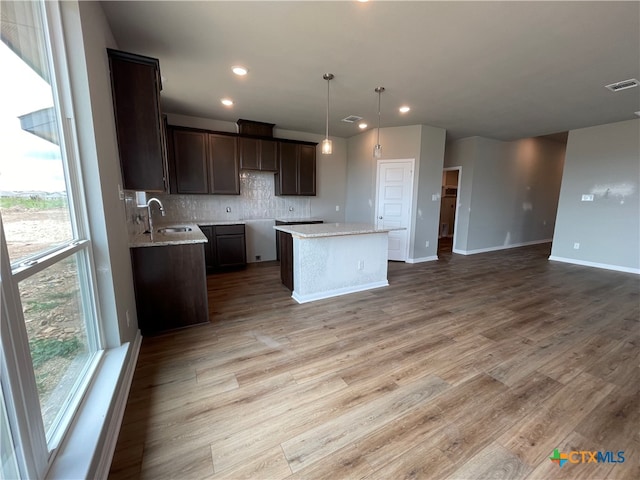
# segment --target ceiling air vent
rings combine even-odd
[[[639,83],[637,79],[629,79],[604,86],[612,92],[617,92],[626,89],[630,88],[637,87]]]
[[[358,116],[354,115],[351,115],[347,117],[342,119],[343,122],[350,123],[354,123],[359,121],[362,120],[363,117]]]

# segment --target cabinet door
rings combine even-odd
[[[245,169],[260,170],[260,140],[255,138],[239,137],[239,144],[240,168]]]
[[[216,194],[233,194],[237,195],[240,193],[239,174],[239,164],[237,151],[238,137],[227,135],[209,134],[209,149],[208,153],[209,167],[209,193]]]
[[[242,266],[246,265],[246,259],[245,236],[242,234],[237,234],[235,235],[224,235],[220,236],[216,235],[216,243],[217,265],[219,267],[229,267]]]
[[[175,177],[171,182],[171,186],[172,192],[186,194],[207,194],[209,191],[208,185],[207,152],[207,134],[203,132],[198,132],[186,130],[172,129],[172,158],[173,170]]]
[[[265,171],[277,171],[277,147],[278,145],[276,141],[270,140],[260,140],[260,170]]]
[[[298,160],[299,164],[298,169],[298,194],[308,196],[316,196],[316,150],[315,146],[307,145],[298,145],[299,151]]]
[[[108,49],[115,122],[118,141],[118,145],[124,188],[134,190],[157,191],[162,192],[166,191],[166,160],[162,134],[162,119],[159,100],[160,82],[158,60]]]
[[[292,235],[285,232],[277,231],[278,237],[279,258],[281,263],[281,282],[292,292],[294,287],[293,272],[293,244]]]
[[[204,244],[204,252],[206,271],[210,272],[215,269],[216,256],[215,255],[215,241],[214,226],[200,226],[200,228],[203,233],[207,238],[208,242]]]
[[[131,254],[138,320],[143,336],[208,321],[208,306],[204,260],[202,244],[187,244],[183,245],[133,248]]]
[[[279,142],[279,167],[276,182],[276,195],[298,195],[297,181],[298,173],[297,150],[297,146],[295,143]]]

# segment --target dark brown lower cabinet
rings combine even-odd
[[[293,244],[292,235],[288,233],[280,231],[277,231],[278,248],[281,270],[281,282],[292,292],[294,287],[293,282]]]
[[[280,262],[281,268],[281,282],[291,291],[293,291],[294,285],[293,260],[293,240],[291,234],[277,230],[276,233],[276,242],[277,258]],[[323,223],[324,222],[321,220],[293,221],[278,220],[274,221],[276,225],[299,225]]]
[[[207,238],[208,242],[205,247],[205,263],[207,272],[209,273],[228,268],[242,268],[246,267],[246,249],[245,228],[245,224],[233,224],[231,225],[201,225],[200,228]]]
[[[275,223],[276,226],[281,225],[297,225],[314,224],[323,223],[323,220],[314,220],[300,221],[296,221],[276,220]],[[280,260],[280,251],[279,242],[280,236],[276,234],[276,250],[277,260]]]
[[[208,306],[204,251],[203,244],[178,245],[131,248],[131,253],[138,320],[139,326],[143,335],[153,335],[169,330],[208,322]]]

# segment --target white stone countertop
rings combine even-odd
[[[208,240],[196,224],[173,224],[171,225],[164,225],[154,226],[154,230],[153,234],[143,234],[133,235],[129,237],[129,248],[166,246],[201,243],[206,243]],[[165,233],[161,233],[156,230],[168,227],[188,227],[192,230],[187,232]]]
[[[323,223],[321,224],[291,225],[283,225],[273,226],[274,229],[288,233],[295,237],[302,238],[315,238],[336,236],[357,235],[366,234],[383,233],[395,230],[404,230],[405,228],[380,229],[371,224],[359,223]]]

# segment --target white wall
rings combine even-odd
[[[432,194],[440,194],[440,187],[444,157],[445,130],[425,125],[413,125],[404,127],[389,127],[380,129],[380,143],[382,147],[382,159],[415,159],[414,188],[409,255],[409,261],[418,261],[436,258],[439,216],[439,201],[432,201]],[[377,160],[373,158],[373,148],[376,142],[376,129],[348,138],[347,194],[346,221],[351,222],[375,223]],[[429,240],[429,247],[424,246]]]
[[[505,142],[479,137],[474,137],[450,143],[445,162],[446,167],[462,166],[462,182],[458,197],[460,218],[458,224],[454,252],[467,254],[551,241],[553,234],[565,148],[564,144],[544,139],[532,138],[511,142]]]
[[[90,228],[94,246],[94,254],[99,292],[99,303],[108,347],[114,347],[134,339],[137,331],[137,319],[124,206],[118,195],[118,186],[121,182],[120,168],[111,95],[110,79],[106,47],[117,47],[101,7],[98,2],[62,2],[69,57],[74,105],[77,119],[80,155],[90,217]],[[131,320],[127,323],[127,311]]]
[[[640,120],[630,120],[622,122],[574,130],[569,133],[564,173],[563,177],[551,258],[568,262],[632,272],[640,274],[640,199],[639,195],[640,175]],[[593,194],[595,199],[591,202],[581,202],[582,194]],[[574,249],[574,243],[580,243],[579,249]]]
[[[427,126],[423,125],[421,129],[420,158],[418,174],[418,187],[413,228],[414,234],[410,248],[410,258],[416,261],[423,259],[433,259],[437,257],[437,250],[440,210],[440,200],[446,133],[444,129]],[[430,243],[428,248],[426,242]]]
[[[446,143],[444,167],[461,167],[459,181],[460,187],[457,193],[457,200],[458,204],[456,225],[455,230],[455,243],[452,248],[457,251],[466,251],[468,248],[468,236],[471,208],[471,199],[473,192],[473,181],[477,142],[473,136],[468,138]]]

